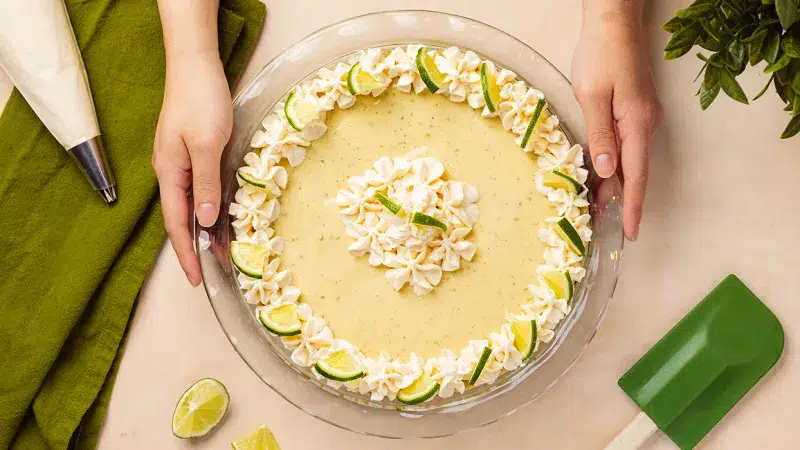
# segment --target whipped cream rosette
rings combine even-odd
[[[229,207],[237,243],[246,246],[248,262],[255,265],[260,278],[241,273],[236,276],[246,302],[257,305],[256,314],[291,310],[294,335],[280,337],[294,365],[310,368],[315,378],[336,389],[342,388],[368,396],[374,402],[401,400],[417,381],[427,380],[435,386],[418,401],[428,401],[433,395],[446,399],[474,386],[494,383],[503,373],[520,368],[540,344],[552,341],[559,323],[570,313],[572,285],[584,279],[583,258],[592,233],[582,147],[569,143],[556,116],[547,109],[544,94],[518,78],[514,72],[481,59],[476,53],[451,47],[441,51],[415,44],[387,49],[366,48],[346,61],[324,68],[291,90],[284,102],[277,103],[251,138],[251,148],[237,174],[239,189]],[[435,93],[455,102],[465,102],[488,120],[499,120],[523,151],[533,154],[539,169],[534,180],[535,187],[554,207],[557,215],[546,219],[537,234],[545,246],[543,260],[518,311],[507,314],[506,322],[488,336],[477,336],[457,352],[443,347],[437,356],[424,359],[413,353],[406,360],[385,353],[365,356],[354,343],[335,338],[335,331],[301,299],[302,280],[294,280],[290,269],[282,266],[281,254],[290,250],[271,225],[280,218],[279,197],[291,182],[290,175],[305,160],[306,152],[326,131],[327,111],[350,108],[363,96],[376,97],[389,88],[413,95],[428,93],[431,85],[424,80],[419,56],[426,56],[438,72],[436,79],[441,82]],[[372,266],[385,268],[384,276],[395,290],[409,289],[416,295],[425,296],[439,285],[447,273],[460,270],[481,251],[471,240],[473,229],[480,226],[480,193],[472,184],[446,177],[445,164],[417,149],[405,157],[380,157],[363,174],[350,177],[333,198],[349,241],[342,250]],[[356,93],[348,83],[356,68],[368,77],[369,90]],[[487,97],[481,79],[481,65],[491,75],[495,97]],[[499,99],[491,110],[485,98]]]

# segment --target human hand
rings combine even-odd
[[[168,61],[164,98],[156,132],[152,162],[160,187],[160,194],[165,225],[170,240],[189,282],[194,286],[200,285],[201,277],[199,263],[193,248],[190,224],[192,219],[189,206],[192,197],[197,218],[202,226],[212,226],[218,218],[221,192],[220,179],[220,160],[222,151],[230,136],[232,125],[232,108],[230,90],[217,52],[188,56]],[[186,195],[191,186],[191,197]]]
[[[588,130],[588,144],[595,170],[600,177],[607,178],[619,171],[624,187],[624,231],[627,238],[633,241],[637,239],[648,177],[650,140],[662,122],[663,111],[654,85],[652,71],[645,46],[641,20],[641,1],[624,2],[628,7],[618,5],[613,1],[604,2],[586,1],[584,9],[584,17],[580,38],[573,57],[572,80],[575,95],[582,108]]]

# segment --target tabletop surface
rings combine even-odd
[[[297,410],[265,385],[236,354],[216,321],[203,289],[189,287],[169,244],[165,244],[142,291],[127,340],[126,349],[99,444],[100,449],[228,449],[230,442],[264,423],[273,430],[284,450],[319,448],[402,450],[514,448],[600,449],[637,414],[637,408],[616,385],[616,380],[647,350],[728,273],[736,273],[772,309],[784,325],[787,343],[782,360],[722,421],[700,445],[700,449],[800,448],[795,429],[784,426],[787,417],[797,416],[796,403],[800,395],[800,359],[791,342],[800,335],[800,278],[794,273],[800,262],[792,244],[800,238],[800,216],[789,184],[800,165],[800,139],[778,140],[787,118],[774,92],[748,107],[721,96],[707,112],[700,111],[692,81],[701,63],[693,56],[670,62],[661,61],[661,50],[669,36],[658,27],[689,0],[649,1],[646,20],[656,80],[667,117],[652,147],[652,169],[640,241],[626,246],[619,284],[607,317],[586,352],[567,375],[533,404],[489,426],[445,438],[408,442],[373,438],[338,429]],[[528,43],[568,75],[580,24],[580,0],[564,0],[559,2],[450,0],[361,1],[267,0],[268,20],[243,79],[247,80],[276,55],[311,32],[339,20],[370,12],[397,8],[438,10],[463,15],[495,26]],[[226,420],[211,436],[196,442],[179,441],[171,434],[170,421],[175,402],[188,385],[203,377],[213,377],[225,382],[233,400]],[[742,77],[744,90],[751,96],[767,81],[763,74],[751,69]],[[676,449],[665,436],[657,434],[644,449]],[[0,72],[0,105],[4,104],[12,85]]]

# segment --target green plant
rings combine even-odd
[[[697,0],[687,8],[678,10],[675,17],[663,25],[663,29],[673,34],[665,48],[664,56],[666,60],[676,59],[688,53],[696,45],[711,53],[698,52],[697,57],[705,63],[694,81],[703,76],[698,94],[702,110],[708,108],[721,91],[736,101],[748,104],[748,99],[736,78],[746,69],[748,62],[752,67],[763,61],[767,62],[763,72],[771,75],[768,83],[752,100],[759,99],[773,85],[780,98],[786,105],[785,110],[791,114],[791,118],[780,138],[788,138],[800,133],[800,0]]]

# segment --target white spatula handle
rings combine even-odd
[[[605,450],[634,450],[639,449],[642,444],[659,428],[646,413],[640,412],[617,436],[614,440],[605,447]]]

